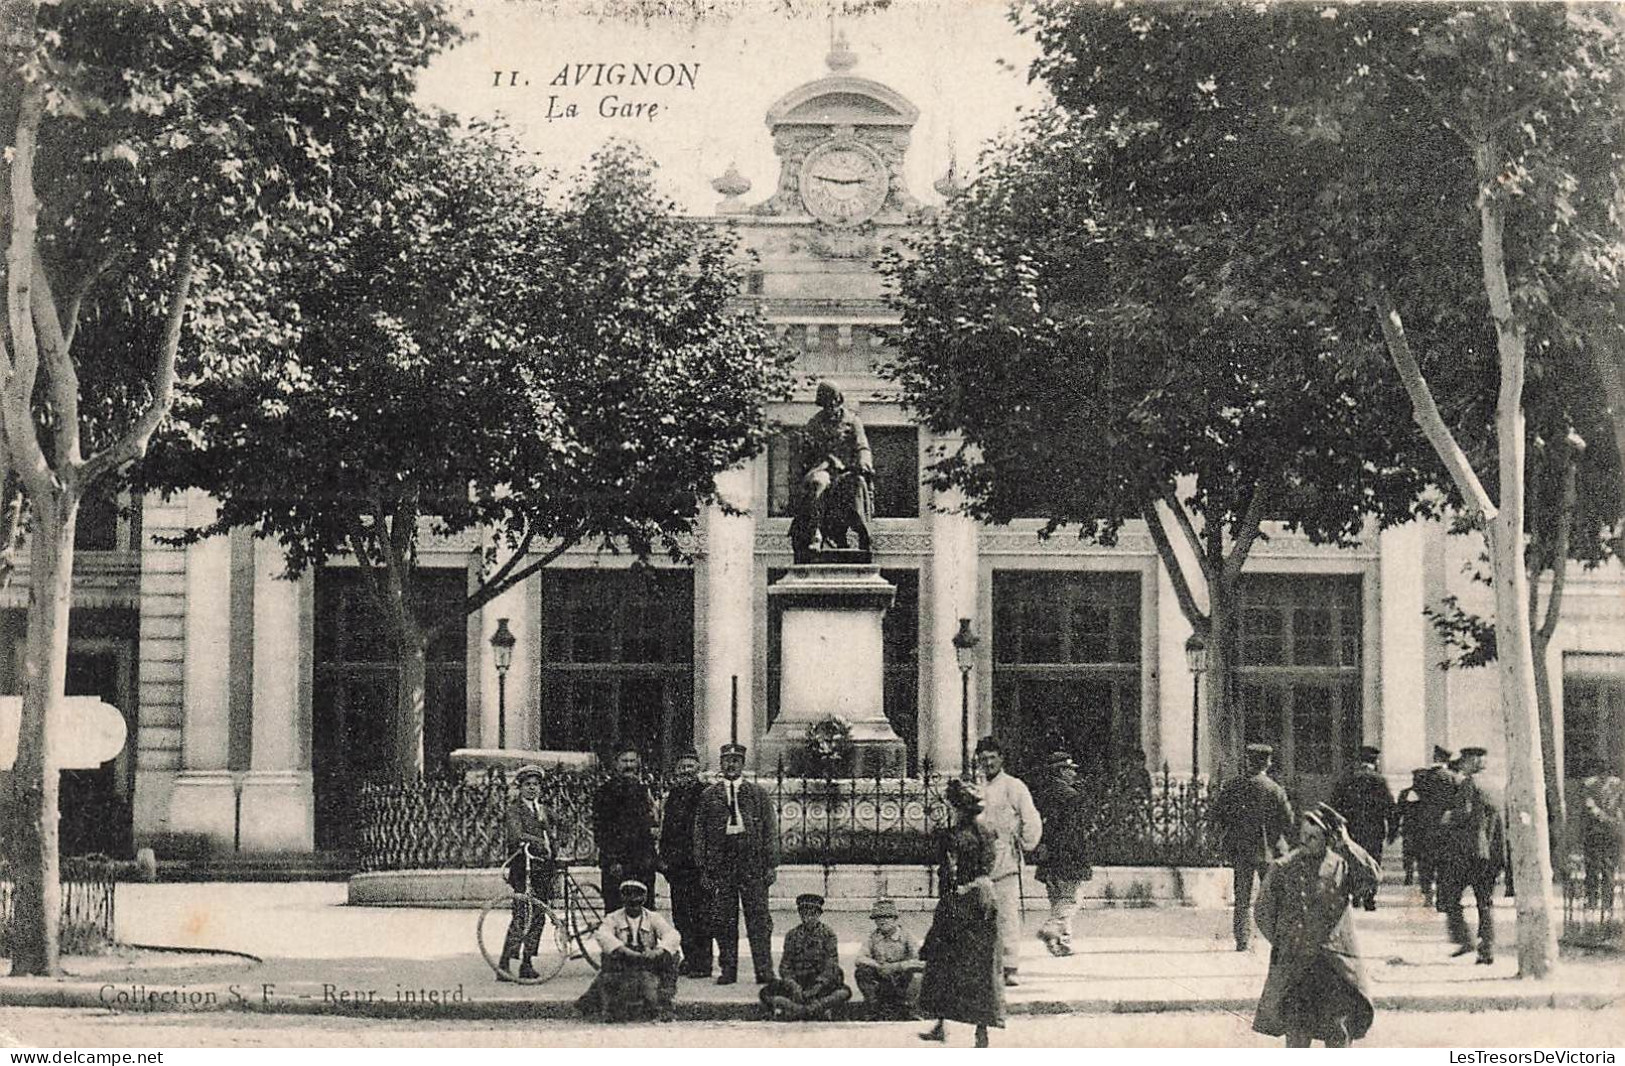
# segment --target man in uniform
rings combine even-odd
[[[1361,765],[1336,788],[1331,805],[1345,818],[1349,836],[1381,866],[1383,847],[1395,818],[1395,802],[1387,781],[1376,769],[1381,750],[1370,745],[1360,748]],[[1376,884],[1361,882],[1363,896],[1352,901],[1368,911],[1376,910]]]
[[[1461,898],[1468,886],[1472,889],[1478,916],[1477,940],[1478,964],[1493,963],[1495,938],[1493,908],[1493,891],[1502,866],[1506,849],[1506,830],[1500,802],[1477,783],[1477,775],[1483,770],[1486,752],[1483,747],[1463,747],[1459,757],[1460,780],[1440,819],[1439,907],[1446,915],[1448,936],[1456,945],[1453,957],[1471,953],[1475,945],[1466,927]]]
[[[619,886],[623,880],[634,879],[646,886],[646,908],[653,909],[658,905],[654,886],[658,861],[654,833],[656,823],[654,798],[642,779],[641,755],[634,746],[623,744],[617,751],[614,761],[614,774],[600,789],[594,801],[593,819],[606,912],[621,907]]]
[[[683,977],[707,977],[711,976],[713,939],[710,933],[710,899],[704,888],[695,848],[695,825],[700,799],[706,787],[698,778],[699,755],[690,749],[678,754],[674,769],[674,782],[665,798],[659,848],[660,867],[670,887],[672,918],[684,945]]]
[[[980,821],[995,834],[995,857],[991,874],[996,895],[998,929],[1003,949],[1003,978],[1005,986],[1015,986],[1022,943],[1022,873],[1025,854],[1039,846],[1044,825],[1025,783],[1004,771],[1004,753],[997,741],[990,736],[978,740],[976,755],[984,780],[982,788],[984,808]]]
[[[544,901],[550,901],[555,855],[552,841],[550,813],[540,799],[544,773],[540,766],[526,765],[515,775],[521,795],[510,803],[504,821],[504,850],[509,857],[506,869],[508,883],[515,893],[524,893]],[[539,976],[532,964],[545,924],[544,912],[527,901],[515,898],[499,964],[497,980],[512,980],[508,968],[517,954],[521,961],[519,976],[528,980]]]
[[[720,760],[723,779],[708,786],[701,796],[694,826],[696,861],[713,904],[711,930],[717,941],[718,985],[737,982],[739,917],[742,909],[757,983],[765,984],[773,979],[771,936],[773,927],[768,902],[768,888],[775,882],[779,856],[777,821],[770,797],[760,786],[742,779],[746,748],[736,743],[722,745]]]
[[[1077,766],[1068,753],[1059,751],[1051,754],[1046,775],[1039,782],[1032,798],[1044,827],[1037,857],[1036,878],[1046,885],[1050,902],[1050,917],[1038,935],[1051,955],[1060,956],[1072,955],[1072,919],[1077,909],[1077,891],[1080,883],[1092,873],[1086,854],[1086,814],[1084,797],[1076,785],[1078,775]]]
[[[1284,790],[1269,775],[1274,749],[1266,744],[1249,744],[1246,749],[1248,775],[1226,784],[1214,801],[1209,815],[1220,833],[1222,851],[1233,869],[1233,932],[1237,951],[1248,951],[1252,927],[1251,908],[1255,877],[1262,878],[1273,860],[1286,852],[1294,827],[1293,810]]]
[[[1435,745],[1433,749],[1433,762],[1416,781],[1418,801],[1413,812],[1416,816],[1414,824],[1407,823],[1406,832],[1416,836],[1414,851],[1417,858],[1418,883],[1426,905],[1433,905],[1440,868],[1440,820],[1456,791],[1460,779],[1451,766],[1455,758],[1448,749]]]

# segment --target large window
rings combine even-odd
[[[1237,677],[1244,718],[1245,742],[1272,744],[1284,775],[1307,795],[1319,796],[1332,780],[1351,767],[1360,744],[1378,740],[1363,736],[1361,653],[1362,631],[1361,582],[1356,576],[1244,574],[1241,588],[1240,655]]]
[[[875,517],[880,518],[914,518],[920,514],[920,478],[917,427],[893,425],[866,426],[865,430],[875,465]],[[769,515],[788,516],[791,512],[794,489],[794,466],[799,429],[787,429],[773,436],[769,442]]]
[[[1079,760],[1085,775],[1106,780],[1116,773],[1120,764],[1143,763],[1141,731],[1141,638],[1139,574],[1128,572],[996,571],[993,576],[994,731],[1011,755],[1029,772],[1049,750],[1066,750]]]
[[[906,744],[909,773],[918,771],[918,703],[919,669],[918,661],[919,593],[918,571],[910,569],[883,569],[880,575],[896,587],[895,600],[883,618],[883,711],[893,729]],[[783,603],[780,597],[769,597],[767,692],[768,721],[770,725],[778,716],[780,705],[781,642]],[[770,585],[789,572],[782,568],[771,568],[768,577]]]
[[[319,848],[348,847],[353,833],[355,795],[362,780],[385,780],[394,775],[393,742],[400,674],[397,647],[355,568],[325,567],[316,572],[315,653],[312,759],[316,790],[316,835]],[[467,631],[464,621],[468,577],[463,569],[418,570],[413,592],[417,617],[426,622],[449,619],[428,646],[423,736],[424,767],[431,773],[442,769],[450,752],[466,745]]]
[[[619,742],[634,743],[652,765],[669,765],[673,752],[693,743],[693,580],[689,571],[556,571],[543,574],[540,747],[553,750],[591,751],[607,757]]]
[[[1563,721],[1565,776],[1571,783],[1593,772],[1625,776],[1625,655],[1569,652],[1563,658]]]

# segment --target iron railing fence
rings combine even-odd
[[[929,864],[935,862],[935,834],[951,822],[944,794],[947,778],[923,760],[918,776],[909,776],[901,766],[858,778],[788,776],[783,765],[753,779],[768,791],[777,813],[781,862],[834,865]],[[513,792],[506,772],[492,771],[361,785],[357,861],[361,871],[494,867],[503,863],[503,817]],[[1126,777],[1090,793],[1089,858],[1095,865],[1212,866],[1221,864],[1207,814],[1214,786],[1175,779],[1165,765],[1158,774]],[[592,800],[606,776],[602,771],[552,766],[544,771],[542,797],[553,817],[560,855],[575,863],[594,864],[597,853],[591,826]],[[647,781],[658,802],[663,802],[666,780]]]
[[[61,858],[59,870],[61,887],[60,946],[64,954],[98,953],[114,942],[116,885],[120,879],[128,879],[135,864],[98,854]],[[0,856],[0,955],[7,955],[14,907],[14,889],[9,862]]]
[[[1573,855],[1559,874],[1563,902],[1561,942],[1581,949],[1600,949],[1625,950],[1625,879],[1620,868],[1618,850],[1599,854]]]

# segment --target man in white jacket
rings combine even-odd
[[[996,834],[996,855],[992,873],[997,902],[997,919],[1003,951],[1003,978],[1006,986],[1014,986],[1023,944],[1021,898],[1024,855],[1038,846],[1042,833],[1042,822],[1026,784],[1004,771],[1004,752],[994,737],[983,737],[976,745],[976,755],[984,780],[982,787],[984,810],[979,819]]]

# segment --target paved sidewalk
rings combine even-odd
[[[479,1018],[566,1016],[592,976],[584,964],[574,960],[552,981],[531,987],[496,982],[474,946],[475,911],[348,907],[343,883],[120,885],[118,931],[124,943],[238,951],[261,960],[215,955],[139,955],[132,959],[68,959],[63,979],[0,979],[0,1004],[98,1007],[127,1012],[201,1010]],[[1074,957],[1053,959],[1033,937],[1021,961],[1021,984],[1006,997],[1010,1013],[1076,1013],[1230,1011],[1250,1017],[1267,968],[1267,945],[1239,954],[1231,942],[1228,909],[1089,909],[1078,915]],[[1518,980],[1511,945],[1515,921],[1510,900],[1497,901],[1504,956],[1488,968],[1448,956],[1441,916],[1423,908],[1413,889],[1387,884],[1380,911],[1355,918],[1378,1009],[1438,1011],[1535,1008],[1598,1008],[1625,1000],[1625,963],[1616,957],[1568,960],[1555,978],[1539,982]],[[742,958],[743,982],[729,987],[686,978],[679,987],[678,1016],[692,1019],[737,1019],[757,1016],[756,991]],[[830,915],[848,969],[869,924],[861,915]],[[775,958],[795,915],[775,912]],[[911,934],[924,936],[927,914],[905,919]],[[1035,933],[1043,915],[1033,906],[1025,922]]]

